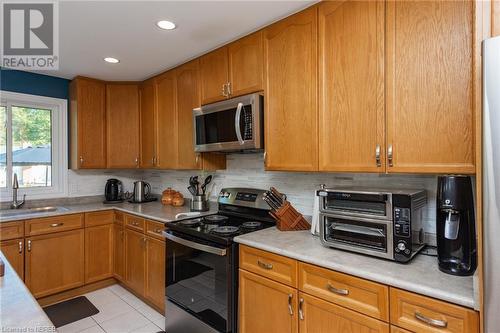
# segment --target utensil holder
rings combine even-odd
[[[287,201],[285,201],[282,207],[274,212],[270,212],[270,214],[276,221],[277,228],[281,231],[306,230],[310,229],[310,225],[308,221]]]
[[[192,197],[192,198],[190,207],[191,211],[201,211],[199,212],[207,211],[209,210],[209,206],[208,201],[206,197],[206,195],[196,195]]]

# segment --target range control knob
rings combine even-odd
[[[399,242],[397,245],[397,249],[400,251],[404,251],[406,250],[406,246],[405,242]]]

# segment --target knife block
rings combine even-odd
[[[270,212],[270,214],[276,221],[277,228],[281,231],[307,230],[311,227],[308,221],[286,200],[285,203],[275,212]]]

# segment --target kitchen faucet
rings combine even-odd
[[[12,208],[10,209],[18,209],[22,207],[25,203],[26,194],[24,194],[23,199],[22,201],[18,201],[17,198],[17,192],[19,188],[18,179],[17,180],[17,175],[18,174],[14,173],[13,184],[12,188],[13,190],[13,199],[10,207]]]

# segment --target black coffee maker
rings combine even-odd
[[[123,190],[122,183],[120,180],[116,179],[108,179],[105,186],[105,199],[104,203],[113,203],[122,202],[123,200]]]
[[[471,178],[467,176],[438,176],[436,227],[439,269],[443,272],[454,275],[465,276],[472,275],[477,267],[477,255],[473,191]]]

